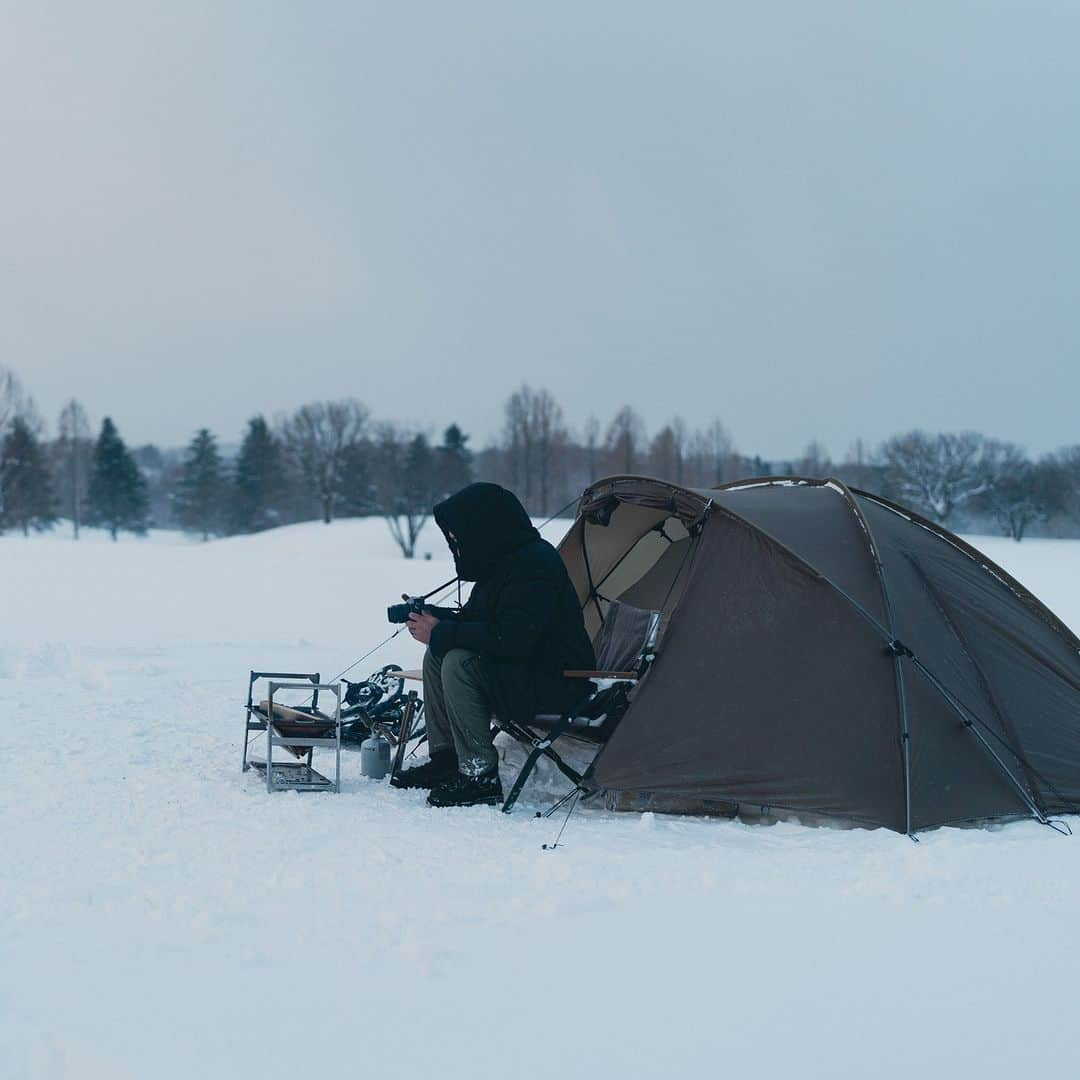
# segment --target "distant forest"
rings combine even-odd
[[[83,524],[140,534],[152,527],[181,528],[204,538],[250,532],[295,522],[349,516],[383,516],[404,555],[411,558],[433,503],[475,479],[495,481],[515,490],[532,514],[542,518],[567,509],[590,481],[612,474],[644,473],[692,487],[706,488],[753,476],[836,477],[855,487],[887,496],[956,531],[996,532],[1019,541],[1028,536],[1080,537],[1080,444],[1033,460],[1020,446],[972,432],[906,432],[872,443],[857,442],[835,461],[821,443],[813,441],[795,461],[774,461],[740,451],[721,420],[693,430],[677,416],[653,431],[633,408],[624,405],[606,421],[593,416],[577,432],[568,426],[557,400],[546,390],[523,386],[507,397],[500,436],[480,449],[451,418],[426,430],[379,420],[357,399],[309,403],[286,415],[252,417],[227,451],[213,432],[199,427],[185,449],[125,445],[119,425],[109,416],[94,425],[75,399],[62,408],[53,434],[15,373],[0,366],[0,530],[39,531],[65,525],[76,540]]]

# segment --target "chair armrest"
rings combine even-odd
[[[608,679],[618,681],[637,681],[639,677],[637,672],[586,670],[564,670],[563,675],[570,678],[601,679]]]
[[[564,677],[590,679],[599,678],[623,681],[637,681],[639,677],[637,672],[618,671],[582,670],[563,670]],[[414,670],[404,670],[391,673],[392,677],[415,681],[423,681],[422,670],[416,669]]]

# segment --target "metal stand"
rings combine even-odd
[[[390,771],[391,780],[399,773],[404,760],[406,746],[412,734],[414,723],[418,712],[419,698],[417,691],[411,690],[408,694],[402,717],[400,729],[400,736],[396,743],[395,752]]]
[[[323,790],[340,791],[341,757],[341,688],[339,683],[321,685],[319,673],[252,672],[250,674],[245,724],[242,771],[253,767],[265,775],[267,791],[282,790]],[[278,730],[278,725],[285,726],[275,713],[274,696],[280,690],[303,690],[312,692],[311,706],[300,709],[289,708],[288,734]],[[312,766],[313,753],[316,748],[334,749],[335,755],[335,773],[333,781],[318,772]],[[252,731],[266,733],[266,762],[249,759],[248,753]],[[297,748],[305,749],[304,760],[295,762],[274,762],[273,746],[286,747],[295,754]],[[254,685],[262,678],[268,679],[268,697],[265,710],[254,701]],[[333,716],[318,711],[318,696],[320,691],[334,695],[336,704]],[[280,682],[275,679],[304,680]]]

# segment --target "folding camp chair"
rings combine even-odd
[[[563,737],[597,747],[595,758],[612,733],[629,703],[629,695],[655,658],[661,623],[661,613],[642,609],[617,601],[610,601],[597,642],[597,670],[565,670],[566,677],[591,680],[592,688],[568,712],[561,714],[541,713],[525,725],[492,717],[495,730],[504,732],[527,749],[527,757],[502,805],[503,812],[510,812],[541,757],[547,757],[577,788],[584,790],[593,763],[582,773],[570,766],[553,746],[556,741]],[[402,679],[422,681],[422,673],[418,670],[399,672]]]
[[[529,723],[521,724],[495,719],[495,726],[528,749],[528,754],[503,803],[502,810],[507,813],[513,808],[527,780],[542,757],[546,757],[580,790],[584,791],[593,763],[582,774],[570,766],[552,745],[563,737],[598,747],[593,762],[613,732],[629,703],[629,694],[654,660],[661,622],[661,612],[644,610],[614,600],[609,604],[597,642],[597,670],[569,670],[564,673],[567,677],[589,679],[593,687],[573,708],[562,714],[539,714]]]

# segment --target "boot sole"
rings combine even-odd
[[[401,782],[397,779],[391,779],[390,786],[400,790],[433,790],[450,777],[442,777],[429,782],[423,782],[411,781]]]
[[[446,808],[480,806],[496,806],[501,804],[503,800],[501,795],[494,796],[494,795],[463,802],[456,801],[450,802],[433,801],[430,797],[427,801],[429,806],[436,808]]]

